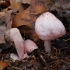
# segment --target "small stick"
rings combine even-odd
[[[63,60],[58,60],[57,64],[53,67],[53,69],[57,68],[59,64],[63,62]]]
[[[41,54],[39,49],[37,49],[33,51],[34,55],[40,60],[38,61],[41,61],[43,66],[48,67],[48,65],[46,61],[42,55]]]

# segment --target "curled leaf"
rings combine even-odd
[[[31,18],[28,10],[30,9],[25,10],[23,13],[18,13],[13,20],[12,27],[16,27],[19,28],[19,29],[21,33],[25,32],[25,33],[33,28],[32,27],[32,26],[30,22]]]

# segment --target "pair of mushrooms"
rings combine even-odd
[[[28,56],[26,55],[28,52],[32,52],[34,49],[38,49],[37,45],[31,40],[29,40],[29,39],[24,41],[21,35],[19,30],[16,28],[12,28],[10,31],[10,37],[13,42],[14,42],[15,46],[16,49],[19,57],[19,60],[23,59]]]
[[[50,53],[51,49],[50,45],[51,45],[50,41],[58,38],[64,35],[65,35],[66,31],[64,26],[61,21],[54,16],[54,15],[49,12],[45,12],[47,13],[44,13],[37,18],[35,25],[35,30],[41,40],[44,40],[45,51],[49,53]],[[26,41],[23,40],[21,35],[18,29],[16,28],[12,28],[10,31],[10,37],[12,40],[13,41],[14,41],[16,48],[19,58],[20,59],[24,59],[24,53],[30,52],[34,50],[34,49],[38,49],[37,45],[32,41],[30,40],[24,40]]]

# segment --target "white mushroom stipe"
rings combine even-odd
[[[44,41],[45,51],[48,50],[46,51],[50,54],[51,49],[51,45],[50,41]]]
[[[15,60],[19,60],[18,56],[13,53],[11,53],[10,56],[10,58],[14,60],[15,62]]]
[[[19,58],[19,59],[23,59],[24,53],[24,41],[20,33],[20,31],[16,28],[12,28],[10,31],[10,37],[14,43],[15,45],[15,47],[17,51]]]
[[[19,57],[15,54],[13,52],[12,54],[11,52],[10,57],[13,61],[18,60],[20,61]],[[26,54],[28,53],[24,54],[23,59],[28,58],[30,57]]]
[[[50,52],[51,48],[49,47],[50,46],[49,44],[51,44],[48,41],[54,40],[53,40],[58,38],[66,34],[66,31],[65,28],[62,22],[51,13],[49,12],[44,13],[38,17],[35,24],[35,30],[41,40],[44,40],[45,42],[44,46],[45,46],[45,50],[46,52]],[[49,51],[48,51],[49,48]],[[46,41],[47,41],[47,42]]]

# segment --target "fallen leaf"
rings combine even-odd
[[[33,9],[33,13],[36,15],[42,14],[47,11],[47,10],[46,6],[41,3],[38,3],[38,5],[37,3]]]
[[[21,0],[22,3],[26,3],[30,4],[31,0]]]
[[[8,66],[8,62],[0,62],[0,70],[2,70],[6,67]]]
[[[22,3],[17,0],[10,0],[11,5],[10,6],[9,8],[12,8],[12,10],[22,12],[24,9],[22,5],[20,4]]]
[[[19,28],[20,32],[22,33],[26,32],[25,33],[29,32],[32,28],[31,22],[30,24],[31,18],[29,12],[29,8],[24,11],[22,12],[24,13],[20,13],[16,14],[16,15],[13,20],[12,24],[12,28],[13,27]]]

